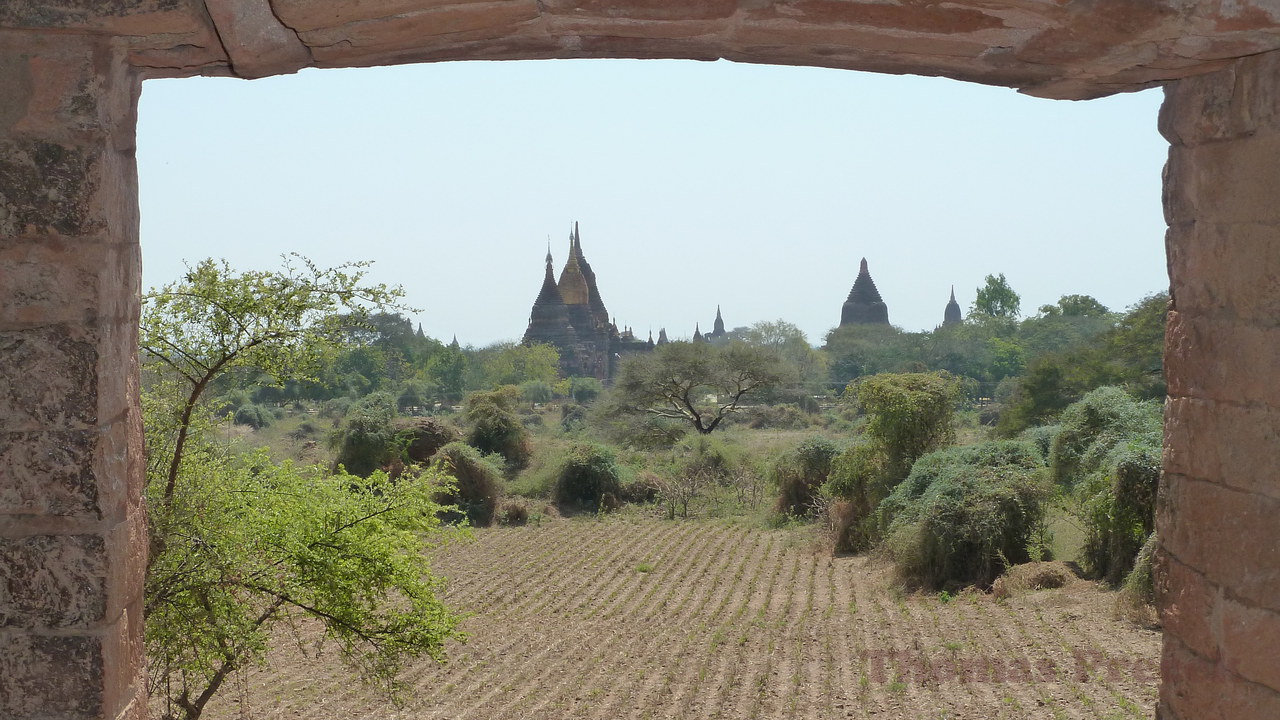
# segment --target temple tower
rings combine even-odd
[[[956,325],[962,323],[962,314],[961,309],[956,300],[954,292],[954,284],[951,288],[950,300],[945,307],[943,325],[944,327]]]
[[[707,337],[709,340],[716,341],[724,338],[727,334],[721,313],[721,309],[718,304],[712,332]]]
[[[855,324],[876,324],[889,325],[887,306],[882,299],[869,273],[866,259],[862,258],[860,265],[860,269],[847,299],[842,308],[840,327]]]
[[[590,308],[593,321],[599,326],[609,325],[609,316],[600,294],[596,281],[596,277],[590,265],[585,258],[581,246],[578,223],[575,222],[571,239],[574,257],[586,282],[588,294],[588,304]]]
[[[529,323],[522,341],[526,345],[541,343],[548,343],[557,347],[562,356],[577,343],[576,333],[571,325],[567,308],[554,277],[553,260],[548,247],[543,285],[532,307]]]

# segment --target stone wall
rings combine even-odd
[[[147,544],[140,496],[142,449],[135,359],[140,268],[133,140],[137,84],[126,64],[124,44],[106,36],[0,31],[0,718],[144,718],[146,713],[141,626],[142,586]]]
[[[1173,298],[1166,349],[1169,400],[1166,411],[1164,474],[1158,515],[1161,610],[1165,628],[1159,718],[1186,720],[1280,718],[1280,463],[1280,53],[1239,60],[1233,69],[1182,81],[1168,89],[1159,127],[1172,146],[1165,176],[1168,259]]]

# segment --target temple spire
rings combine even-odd
[[[956,300],[954,290],[954,285],[951,286],[950,299],[944,309],[944,316],[943,327],[957,325],[962,322],[962,312]]]
[[[867,261],[865,257],[860,260],[860,269],[846,301],[842,307],[840,327],[855,324],[876,324],[889,325],[887,307],[869,273]]]

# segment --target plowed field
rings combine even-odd
[[[293,643],[284,643],[267,669],[243,673],[206,714],[213,718],[468,718],[1079,718],[1148,718],[1156,695],[1159,635],[1111,618],[1111,596],[1083,581],[998,602],[984,594],[902,595],[887,582],[885,569],[863,557],[834,558],[814,550],[801,531],[771,531],[707,522],[559,520],[536,527],[479,530],[475,541],[447,549],[436,565],[450,580],[448,601],[472,615],[465,625],[471,640],[451,647],[448,666],[424,662],[406,674],[414,694],[399,708],[353,680],[334,657],[307,658]]]

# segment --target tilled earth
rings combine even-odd
[[[834,558],[815,550],[802,531],[753,529],[710,521],[558,520],[535,527],[477,530],[475,542],[452,546],[439,555],[436,568],[450,580],[447,601],[468,613],[469,642],[451,645],[447,666],[424,661],[404,674],[412,692],[401,706],[356,681],[333,654],[311,657],[286,639],[267,668],[240,673],[205,714],[214,720],[294,718],[374,719],[405,718],[932,718],[1147,718],[1157,693],[1159,634],[1112,618],[1113,595],[1079,579],[1060,589],[1029,592],[1001,602],[981,593],[904,595],[889,582],[886,569],[863,557]]]

